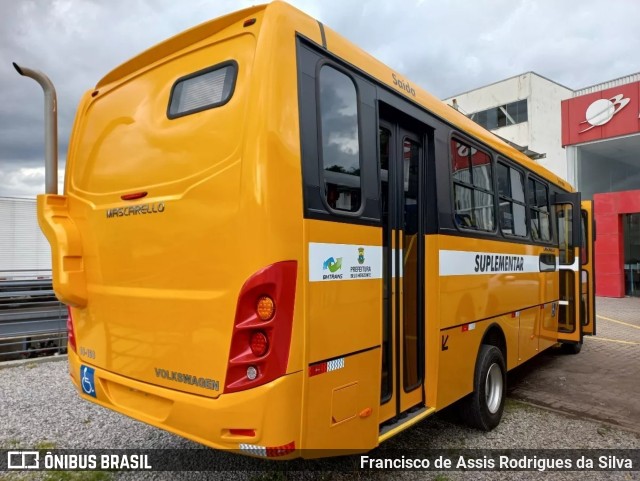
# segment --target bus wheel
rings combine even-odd
[[[464,399],[462,406],[462,415],[468,425],[485,431],[489,431],[496,427],[499,423],[503,412],[506,389],[506,370],[505,361],[501,350],[495,346],[482,344],[480,348],[476,364],[474,379],[474,391]]]
[[[582,342],[578,343],[562,343],[561,345],[561,349],[563,353],[568,354],[572,354],[572,355],[580,353],[582,346]]]

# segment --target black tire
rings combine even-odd
[[[464,399],[461,405],[461,416],[469,426],[485,431],[489,431],[496,427],[500,422],[504,408],[506,389],[506,367],[504,357],[501,350],[495,346],[482,344],[480,348],[476,363],[474,378],[474,391]],[[487,392],[489,389],[489,397]]]
[[[580,353],[582,346],[582,342],[578,343],[562,343],[561,345],[561,349],[564,354],[568,354],[573,355]]]

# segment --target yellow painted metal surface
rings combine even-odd
[[[538,324],[539,328],[538,330],[539,336],[539,351],[541,352],[546,349],[553,346],[557,343],[558,335],[558,302],[552,302],[543,304],[543,313],[541,313],[542,318]]]
[[[205,23],[150,49],[109,73],[81,101],[70,144],[64,196],[39,196],[39,221],[52,246],[55,293],[72,308],[79,355],[70,350],[70,373],[79,390],[81,364],[95,368],[97,397],[82,395],[85,399],[212,447],[237,448],[240,443],[281,446],[294,441],[297,448],[366,450],[472,391],[474,362],[483,334],[490,325],[499,325],[506,339],[508,369],[555,342],[558,321],[551,315],[559,289],[557,273],[534,273],[439,277],[440,250],[501,252],[505,254],[538,256],[545,248],[496,241],[434,235],[425,237],[425,345],[425,382],[411,394],[396,392],[389,402],[380,406],[383,287],[382,279],[361,279],[342,282],[310,282],[310,264],[324,259],[309,259],[309,243],[344,244],[375,248],[382,246],[382,228],[303,219],[295,38],[296,31],[320,45],[322,41],[318,22],[286,4],[275,2],[266,7],[254,7]],[[232,394],[223,394],[238,293],[246,280],[263,267],[286,259],[298,262],[293,325],[286,375],[266,385]],[[230,59],[239,63],[234,95],[226,105],[175,119],[166,116],[171,87],[178,78]],[[568,185],[416,86],[414,95],[398,89],[401,94],[569,191]],[[328,50],[392,87],[397,74],[326,28]],[[421,402],[424,394],[426,412],[379,437],[379,423],[394,416],[397,397],[403,410]],[[159,369],[188,373],[215,381],[217,388],[181,383],[157,375]],[[309,364],[342,359],[342,368],[309,377]],[[229,429],[256,429],[252,438],[233,436]],[[139,200],[125,201],[122,195],[145,193]],[[527,308],[524,317],[511,317],[511,312]],[[256,24],[244,28],[246,18],[256,18]],[[475,323],[474,329],[462,331],[464,323]]]
[[[69,214],[68,198],[60,195],[42,194],[37,197],[38,220],[39,225],[51,245],[52,253],[52,269],[53,287],[59,299],[67,305],[78,306],[85,306],[87,302],[87,291],[85,271],[83,260],[83,249],[80,234],[73,220]]]
[[[451,276],[440,278],[440,327],[445,328],[455,325],[493,317],[506,313],[558,300],[558,281],[556,272],[506,273],[498,272],[484,275]],[[440,236],[439,249],[444,250],[498,253],[507,255],[538,256],[544,252],[551,252],[557,256],[557,248],[495,241],[484,239],[471,239],[453,236]]]
[[[308,336],[308,359],[311,363],[374,347],[380,346],[382,331],[381,323],[382,315],[382,279],[364,279],[357,280],[326,282],[309,282],[307,286],[306,313]],[[382,232],[381,228],[310,220],[305,222],[305,243],[349,244],[365,246],[365,255],[367,246],[380,246],[382,241]],[[311,259],[307,262],[323,263],[324,259]]]
[[[268,446],[281,446],[293,442],[300,447],[300,433],[299,424],[301,405],[302,373],[298,372],[281,378],[267,385],[214,399],[203,396],[197,396],[127,378],[99,368],[95,371],[96,398],[83,394],[80,388],[81,381],[80,368],[85,364],[77,354],[69,350],[69,370],[74,384],[81,394],[82,398],[146,423],[211,447],[221,449],[237,449],[240,443]],[[255,429],[255,436],[243,436],[230,433],[230,429]]]
[[[485,333],[490,326],[497,325],[505,336],[507,369],[512,369],[557,342],[557,304],[559,292],[558,272],[525,272],[516,274],[496,272],[478,275],[439,276],[437,309],[429,318],[439,329],[436,335],[432,326],[427,352],[438,352],[437,367],[436,390],[431,383],[427,383],[427,393],[434,393],[427,399],[437,398],[433,405],[440,409],[459,399],[473,390],[473,379],[476,356]],[[553,253],[557,258],[558,248],[450,236],[430,236],[435,244],[426,258],[437,259],[439,251],[484,252],[518,256],[538,256],[543,253]],[[433,268],[427,279],[435,282],[437,269]],[[426,324],[429,333],[430,321]]]
[[[294,440],[299,448],[305,353],[305,284],[300,159],[294,29],[302,29],[310,39],[321,41],[316,21],[280,3],[267,8],[254,8],[216,20],[159,45],[111,73],[83,97],[73,129],[63,196],[41,196],[38,218],[53,247],[55,293],[72,308],[79,355],[72,354],[72,373],[78,386],[79,363],[96,368],[98,398],[87,399],[210,446],[230,448],[246,442],[278,447]],[[286,376],[258,389],[223,395],[230,342],[239,290],[250,275],[267,266],[283,260],[298,261],[295,310]],[[226,105],[171,120],[166,115],[172,85],[178,78],[231,59],[239,64],[234,94]],[[158,368],[209,379],[208,385],[191,384],[158,375]],[[257,428],[256,439],[221,437],[225,428]],[[122,195],[146,192],[139,200],[125,201]],[[245,18],[256,18],[256,24],[244,28]]]
[[[341,454],[337,450],[367,451],[378,445],[379,416],[378,409],[380,393],[379,373],[381,360],[379,348],[344,357],[344,367],[336,370],[308,377],[306,382],[303,418],[302,445],[317,450],[329,450],[328,453],[304,453],[312,457],[330,454]],[[360,415],[365,411],[370,411],[370,415]]]
[[[519,321],[518,363],[518,365],[530,359],[539,352],[539,323],[543,320],[544,310],[537,306],[517,312],[517,317]]]

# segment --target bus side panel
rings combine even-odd
[[[544,312],[538,305],[531,308],[519,311],[517,315],[519,323],[518,354],[518,365],[528,360],[537,354],[539,347],[539,330],[538,325],[542,319]]]
[[[380,228],[324,221],[306,220],[306,238],[310,247],[311,256],[308,260],[308,289],[307,304],[308,334],[307,359],[311,363],[342,356],[373,347],[379,347],[381,343],[382,295],[382,281],[381,277],[382,251],[381,247],[382,233]],[[358,248],[363,248],[364,261],[361,267],[372,267],[372,277],[352,279],[348,266],[354,263],[358,266]],[[322,252],[326,252],[326,256],[318,257],[317,251],[312,251],[311,244],[322,245]],[[342,267],[331,270],[327,261],[333,257],[336,263],[340,260]],[[317,271],[327,278],[323,280],[310,280]],[[342,254],[351,247],[355,248],[351,256]]]
[[[553,346],[557,343],[558,333],[558,314],[557,316],[558,306],[557,302],[545,303],[541,313],[542,318],[539,324],[539,351],[541,352],[548,348]]]
[[[440,335],[442,343],[439,367],[437,394],[437,409],[441,409],[460,399],[473,391],[473,382],[476,359],[484,334],[489,326],[497,323],[505,336],[507,347],[507,357],[506,361],[508,370],[516,366],[518,357],[519,319],[508,316],[502,316],[498,318],[490,319],[467,326],[458,326],[441,330]]]
[[[425,368],[426,374],[425,383],[426,405],[431,407],[437,406],[439,365],[440,360],[443,354],[443,339],[441,335],[439,322],[440,316],[440,284],[438,254],[438,235],[426,235],[425,240],[425,315]]]
[[[380,378],[374,374],[381,369],[380,349],[376,348],[362,353],[346,357],[339,363],[344,363],[344,367],[312,376],[307,379],[307,390],[303,418],[305,423],[302,439],[303,457],[315,457],[342,454],[346,453],[317,452],[316,450],[349,450],[354,452],[371,450],[378,445],[378,430],[380,383],[373,380]]]
[[[587,249],[582,253],[581,274],[581,295],[582,309],[585,310],[583,325],[583,333],[586,335],[596,335],[595,296],[595,274],[594,251],[594,239],[595,229],[593,213],[593,202],[589,200],[581,201],[581,221],[583,229],[582,236],[583,234],[582,250]]]
[[[441,295],[440,308],[441,312],[440,327],[444,328],[494,317],[558,300],[557,272],[539,272],[539,257],[544,251],[545,247],[515,243],[509,243],[455,236],[440,236],[440,275]],[[505,263],[498,263],[506,259]]]
[[[382,233],[380,228],[325,221],[307,220],[305,234],[308,246],[306,305],[307,330],[306,335],[306,358],[311,371],[317,363],[329,362],[327,372],[309,376],[305,385],[303,445],[316,448],[360,447],[370,449],[378,444],[378,407],[380,398],[381,366],[380,350],[382,331],[381,325],[382,313]],[[351,275],[362,273],[356,267],[371,267],[371,278],[355,278]],[[361,264],[358,260],[361,247],[364,259]]]

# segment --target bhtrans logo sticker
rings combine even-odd
[[[333,274],[337,273],[342,267],[342,257],[335,259],[333,257],[329,257],[323,264],[323,270],[328,270]]]
[[[630,98],[624,98],[623,94],[619,94],[609,99],[599,99],[590,104],[585,113],[585,120],[579,123],[581,124],[589,124],[590,126],[578,132],[579,133],[584,133],[596,127],[604,125],[613,119],[612,118],[630,103]]]
[[[338,244],[309,243],[309,281],[313,282],[322,281],[340,281],[355,280],[382,279],[382,246]]]

